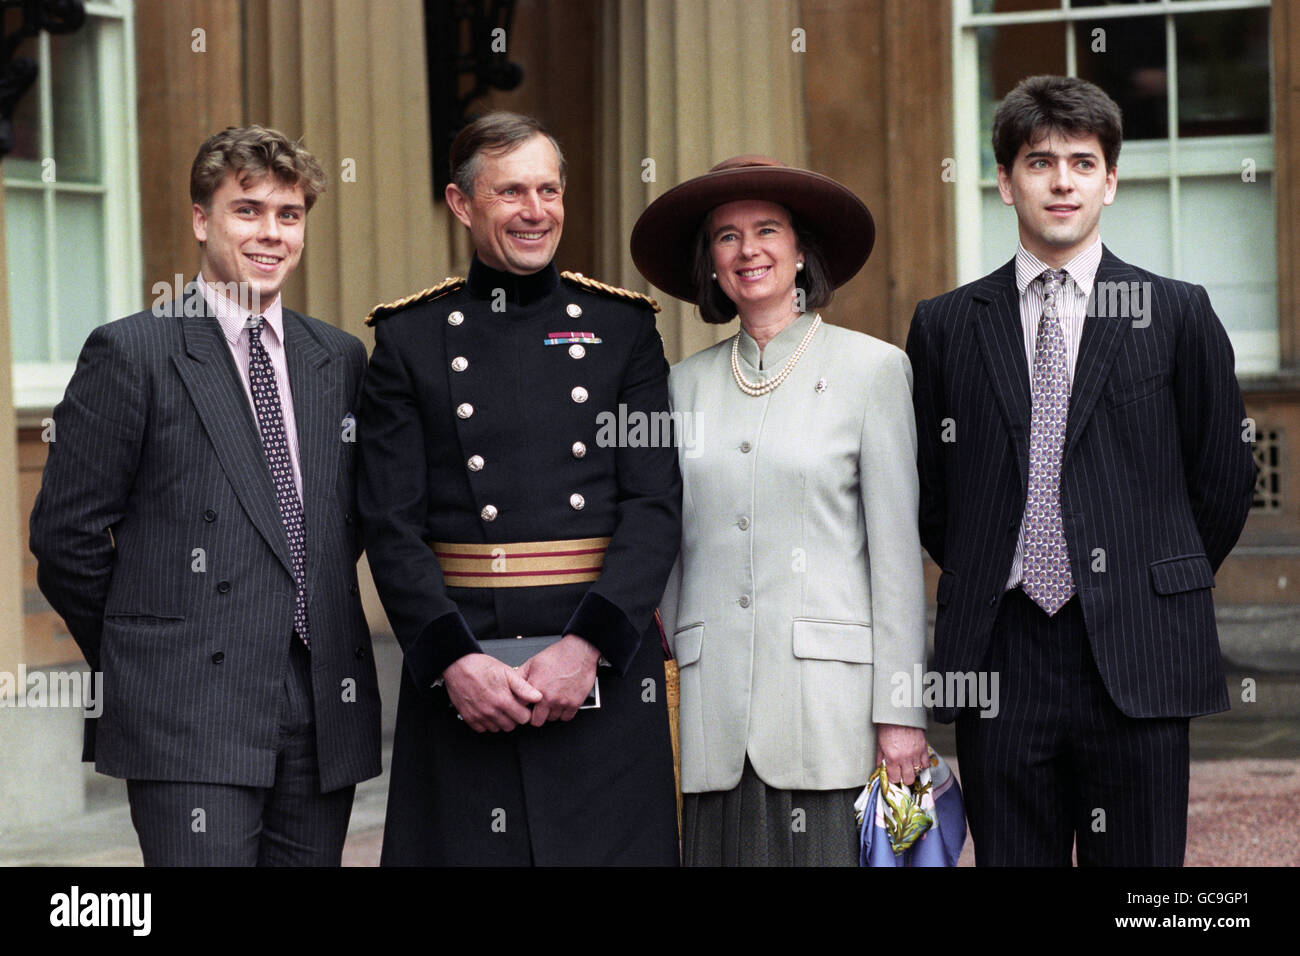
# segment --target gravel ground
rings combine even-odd
[[[1188,841],[1185,864],[1196,867],[1254,865],[1300,866],[1300,759],[1258,759],[1194,761],[1191,768]],[[137,866],[142,863],[126,806],[102,809],[58,829],[49,827],[0,834],[0,865]],[[359,787],[350,832],[344,851],[344,866],[377,866],[379,861],[387,786],[386,775]],[[968,839],[960,866],[974,866],[973,847]]]
[[[1197,761],[1191,765],[1188,834],[1185,865],[1198,867],[1255,865],[1300,866],[1300,760],[1282,759]],[[358,830],[355,819],[344,853],[344,866],[378,866],[382,837],[382,823]],[[973,844],[968,839],[958,866],[974,866]],[[1253,797],[1238,797],[1244,791],[1257,790]]]

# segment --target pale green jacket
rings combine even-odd
[[[739,783],[746,753],[763,782],[780,789],[834,789],[864,786],[876,760],[874,723],[925,727],[925,712],[895,690],[925,661],[926,626],[910,364],[903,351],[876,338],[823,323],[789,378],[765,397],[742,394],[730,369],[732,339],[690,356],[670,371],[670,398],[679,429],[679,458],[684,480],[682,551],[661,608],[681,677],[682,788],[687,792],[728,790]],[[762,381],[780,371],[814,318],[806,313],[766,345],[761,372],[756,342],[741,331],[740,366],[748,381]]]

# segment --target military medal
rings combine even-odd
[[[596,336],[594,332],[584,331],[550,331],[543,340],[543,346],[578,344],[601,344],[602,339]]]

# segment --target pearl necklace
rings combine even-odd
[[[752,383],[744,377],[739,364],[739,347],[741,332],[738,331],[734,339],[731,354],[731,367],[735,381],[741,391],[750,396],[757,397],[770,393],[782,384],[791,373],[810,343],[821,322],[820,315],[816,315],[804,337],[779,373],[764,383]]]

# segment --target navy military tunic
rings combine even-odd
[[[652,616],[679,547],[681,482],[675,449],[647,441],[610,443],[602,411],[627,421],[668,411],[667,367],[650,300],[574,277],[562,279],[553,266],[527,277],[498,272],[474,260],[467,283],[450,282],[372,313],[377,338],[357,418],[361,461],[358,496],[372,576],[404,655],[382,862],[386,865],[513,864],[676,864],[678,858],[674,791],[661,643]],[[444,688],[433,686],[449,663],[480,648],[477,640],[574,632],[600,649],[601,708],[579,711],[572,721],[519,727],[508,733],[476,733],[457,717]],[[503,588],[448,587],[429,541],[484,544],[578,539],[611,536],[599,579],[585,583]],[[576,337],[592,340],[581,344],[546,340]]]

